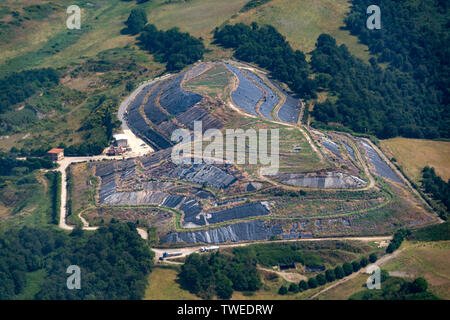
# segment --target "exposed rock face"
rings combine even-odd
[[[229,241],[236,242],[240,241],[261,240],[266,240],[273,236],[282,234],[282,229],[280,225],[270,226],[266,226],[263,221],[251,221],[247,222],[237,223],[229,226],[206,230],[190,232],[170,233],[161,239],[161,243],[172,243],[183,242],[191,244],[200,243],[223,243]]]
[[[281,174],[277,175],[276,179],[281,182],[285,184],[296,186],[316,188],[361,188],[366,186],[367,182],[355,176],[339,172],[327,172],[323,173],[294,174]]]

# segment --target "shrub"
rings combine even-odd
[[[426,279],[420,277],[416,279],[410,284],[410,292],[415,293],[419,293],[424,292],[427,290],[428,286]]]
[[[332,281],[336,280],[336,276],[334,270],[330,269],[328,269],[327,271],[326,269],[325,276],[327,281],[330,282],[334,282]]]
[[[352,264],[346,262],[346,263],[343,264],[343,270],[346,276],[347,276],[353,273],[353,268]]]
[[[316,288],[318,285],[318,283],[316,279],[314,278],[310,278],[308,281],[308,286],[311,288]]]
[[[292,283],[291,285],[290,283],[289,290],[290,292],[297,293],[300,291],[299,285],[296,283]]]
[[[322,274],[318,274],[316,277],[316,278],[318,285],[323,285],[327,283],[327,281],[326,277]]]
[[[287,288],[285,287],[287,286],[281,286],[278,291],[278,294],[282,295],[286,295],[288,292]]]
[[[369,260],[365,257],[363,257],[360,261],[360,265],[361,267],[365,267],[369,264]]]
[[[341,279],[345,276],[344,271],[341,266],[337,266],[334,270],[335,275],[337,279]]]
[[[360,270],[361,268],[361,266],[359,262],[355,261],[353,261],[352,264],[354,272],[356,272]]]
[[[370,254],[369,259],[370,262],[373,263],[377,261],[377,255],[375,253],[371,253],[373,254]]]
[[[299,287],[301,291],[304,291],[309,289],[308,283],[304,280],[301,280],[299,283]]]

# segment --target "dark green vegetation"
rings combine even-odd
[[[328,91],[337,98],[335,102],[329,99],[323,103],[318,104],[314,107],[313,114],[316,120],[326,124],[330,122],[342,124],[356,132],[373,134],[380,138],[388,138],[400,135],[407,137],[422,138],[436,138],[440,136],[436,125],[440,119],[440,104],[435,95],[426,94],[421,84],[409,74],[393,67],[389,67],[384,71],[372,58],[370,66],[351,55],[345,45],[337,46],[335,39],[328,35],[322,33],[317,40],[316,49],[312,52],[311,66],[316,73],[330,74],[332,78],[327,87]]]
[[[407,98],[403,99],[405,105],[413,106],[414,102],[417,106],[408,110],[406,122],[402,123],[400,116],[392,121],[392,125],[398,128],[401,135],[419,137],[425,136],[429,138],[444,137],[449,137],[450,117],[449,109],[450,95],[450,49],[448,45],[450,40],[449,25],[449,2],[440,0],[403,0],[399,1],[381,0],[376,1],[368,0],[353,0],[351,11],[345,22],[352,35],[357,35],[361,42],[367,45],[372,53],[376,55],[379,62],[388,63],[392,72],[398,74],[390,81],[401,80],[403,86],[411,87],[404,93],[408,93]],[[382,26],[380,30],[368,30],[365,23],[367,18],[366,10],[368,6],[374,4],[379,5],[382,12],[381,22]],[[403,126],[417,127],[414,131],[408,132]],[[418,92],[411,95],[413,88],[417,88]],[[376,107],[373,112],[377,111]]]
[[[156,60],[167,63],[166,67],[168,71],[177,71],[182,69],[188,65],[202,59],[205,48],[202,40],[191,36],[189,33],[182,33],[176,27],[166,31],[159,30],[152,24],[146,26],[139,37],[141,48],[146,50],[155,55]]]
[[[386,250],[387,253],[391,253],[397,250],[401,245],[403,241],[407,236],[411,234],[412,233],[408,230],[399,229],[396,233],[395,233],[393,238]]]
[[[255,22],[250,26],[240,23],[232,26],[227,25],[220,29],[216,28],[214,35],[215,41],[222,46],[235,49],[234,56],[238,59],[248,62],[257,63],[260,67],[268,69],[274,78],[285,83],[296,93],[305,99],[316,96],[313,91],[315,87],[315,82],[308,78],[309,74],[308,64],[305,59],[305,55],[299,50],[294,50],[280,33],[273,27],[268,25],[264,26],[260,26]]]
[[[51,220],[53,224],[58,224],[59,222],[60,211],[61,201],[61,173],[58,171],[51,171],[46,173],[46,177],[50,183],[51,209],[52,211],[51,216]]]
[[[125,33],[128,33],[132,35],[135,35],[141,32],[144,28],[147,22],[147,18],[146,14],[144,10],[140,8],[137,8],[132,10],[125,24],[128,27],[122,31]]]
[[[120,121],[116,120],[115,112],[118,102],[117,98],[113,96],[109,97],[105,95],[101,95],[100,97],[95,97],[91,103],[92,106],[90,114],[84,121],[80,130],[83,130],[87,132],[86,137],[87,142],[72,145],[65,149],[65,155],[78,155],[82,156],[87,155],[96,155],[101,153],[104,148],[108,146],[109,142],[112,138],[113,130],[120,126]]]
[[[59,74],[56,70],[49,68],[44,69],[28,70],[14,73],[4,78],[0,79],[0,120],[2,119],[1,114],[9,110],[12,105],[22,102],[27,98],[31,96],[41,89],[56,86],[59,80]]]
[[[448,222],[435,225],[412,231],[410,235],[406,236],[408,240],[417,241],[435,241],[450,240],[450,223]]]
[[[232,296],[233,290],[242,291],[255,291],[259,289],[261,285],[261,279],[256,267],[256,262],[254,258],[245,254],[237,254],[233,256],[217,253],[200,255],[195,253],[188,256],[183,266],[179,275],[181,285],[192,293],[194,293],[203,298],[210,299],[216,295],[222,299],[228,299]]]
[[[449,137],[450,122],[448,109],[449,103],[449,56],[448,7],[441,1],[380,1],[354,0],[351,12],[345,21],[352,34],[357,35],[362,42],[368,45],[371,53],[378,57],[370,60],[371,66],[366,64],[350,55],[345,46],[337,46],[334,39],[327,35],[321,35],[312,56],[311,65],[315,72],[331,75],[332,79],[326,87],[337,98],[315,106],[313,116],[322,123],[339,123],[357,132],[374,134],[380,138],[390,138],[398,135],[415,138],[428,138]],[[382,8],[382,28],[378,30],[367,30],[366,25],[366,8],[372,4],[379,4]],[[382,70],[376,61],[388,64],[387,68]]]
[[[348,299],[353,300],[435,300],[440,299],[432,293],[428,291],[428,282],[423,278],[418,278],[411,282],[401,278],[386,276],[380,280],[382,280],[381,290],[365,290],[354,294]]]
[[[426,166],[422,171],[422,186],[425,192],[426,193],[431,195],[433,199],[440,202],[445,206],[447,213],[450,211],[450,181],[446,182],[439,176],[435,172],[434,168]],[[440,216],[443,218],[446,218],[446,214]]]
[[[250,0],[250,1],[246,3],[242,9],[241,8],[240,12],[244,12],[248,11],[252,9],[260,6],[271,1],[272,0]]]
[[[309,289],[313,289],[326,284],[326,283],[330,283],[343,278],[352,274],[367,266],[369,262],[373,263],[377,261],[377,256],[375,253],[371,253],[368,260],[365,256],[359,261],[345,262],[341,265],[336,266],[335,268],[331,268],[327,269],[324,273],[320,273],[315,276],[308,279],[309,281],[301,280],[298,285],[293,288],[299,291],[292,290],[288,290],[294,293],[302,291],[305,291]],[[287,294],[285,293],[280,293],[280,291],[284,292],[281,286],[278,294]]]
[[[26,160],[18,160],[15,153],[6,154],[0,153],[0,216],[2,220],[12,218],[17,221],[24,219],[31,225],[36,225],[46,224],[57,219],[56,212],[52,212],[49,198],[53,196],[48,189],[45,195],[46,184],[51,185],[54,180],[49,176],[44,177],[37,169],[50,169],[54,168],[54,163],[46,159],[34,158],[29,158]],[[26,217],[21,213],[32,213]]]
[[[137,233],[133,224],[113,224],[106,228],[101,228],[97,232],[86,234],[77,228],[69,235],[63,232],[47,228],[40,229],[25,227],[19,230],[13,229],[0,233],[0,284],[0,299],[14,299],[18,297],[26,299],[139,299],[143,297],[147,281],[147,275],[151,271],[153,254]],[[69,265],[78,265],[81,269],[81,290],[68,290],[66,286],[67,275],[66,270]],[[38,279],[33,276],[40,274]]]
[[[25,174],[38,169],[50,169],[55,167],[54,163],[50,160],[39,158],[29,158],[25,160],[16,160],[15,154],[11,154],[0,153],[0,176],[16,175],[21,174]]]

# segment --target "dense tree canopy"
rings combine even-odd
[[[221,299],[228,299],[232,296],[233,290],[242,291],[255,291],[259,289],[261,285],[260,276],[256,268],[256,262],[249,256],[241,255],[230,256],[217,253],[206,255],[192,254],[187,257],[179,275],[180,281],[183,287],[203,298],[210,299],[216,295]]]
[[[159,30],[152,24],[146,26],[139,37],[141,47],[146,50],[155,55],[158,60],[167,63],[166,70],[173,71],[177,71],[182,69],[186,66],[202,59],[205,49],[202,40],[191,36],[189,33],[181,33],[178,28],[173,28],[166,31]]]
[[[442,118],[435,124],[441,137],[449,137],[450,115],[449,109],[450,97],[450,49],[448,45],[450,41],[449,22],[449,2],[440,0],[401,0],[397,1],[385,0],[352,0],[352,9],[345,22],[351,33],[358,36],[361,41],[368,46],[371,52],[377,56],[379,62],[387,62],[395,68],[409,74],[422,90],[424,95],[429,95],[434,97],[424,101],[420,108],[434,108]],[[364,26],[367,18],[366,10],[368,6],[374,4],[379,5],[382,12],[382,29],[369,30]]]
[[[345,45],[337,46],[335,39],[326,34],[321,34],[318,39],[315,49],[312,54],[311,65],[315,72],[329,74],[332,79],[328,85],[328,91],[338,98],[316,105],[313,114],[316,120],[326,123],[339,123],[357,132],[374,134],[380,138],[388,138],[400,135],[407,137],[424,138],[435,138],[441,136],[437,126],[441,122],[440,109],[440,103],[436,96],[427,94],[424,86],[417,82],[410,74],[391,67],[383,70],[372,60],[373,64],[369,65],[351,55]]]
[[[442,178],[436,175],[434,168],[426,166],[422,171],[422,186],[425,192],[431,195],[434,199],[442,202],[448,213],[450,210],[450,181],[445,182]]]
[[[38,284],[39,290],[34,296],[35,299],[142,299],[147,282],[147,275],[151,271],[153,254],[147,245],[139,236],[133,224],[112,224],[93,233],[88,234],[76,229],[69,235],[63,232],[52,229],[40,229],[24,227],[20,230],[12,229],[0,234],[0,295],[0,299],[13,299],[19,294],[23,293],[29,284],[26,275],[31,272],[44,271],[44,275]],[[66,271],[69,265],[78,265],[81,269],[81,290],[69,290],[66,285],[68,275]]]

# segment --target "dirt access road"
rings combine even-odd
[[[354,241],[361,241],[365,242],[374,241],[390,241],[392,238],[392,236],[374,236],[372,237],[340,237],[318,238],[297,239],[283,240],[271,240],[257,241],[241,243],[228,244],[220,245],[220,248],[226,248],[241,247],[250,245],[254,244],[271,243],[278,243],[301,242],[326,241],[336,240],[341,241],[347,240]],[[182,254],[177,256],[166,258],[165,260],[175,259],[189,255],[195,252],[199,252],[202,247],[208,246],[207,244],[202,246],[189,247],[181,248],[172,248],[168,249],[156,248],[151,249],[156,253],[154,258],[157,262],[161,256],[162,257],[164,252],[171,253],[180,253]]]
[[[106,159],[123,159],[125,156],[112,156],[100,155],[98,156],[76,157],[67,157],[58,162],[59,166],[57,170],[61,173],[61,197],[60,212],[59,227],[65,230],[73,230],[75,226],[70,226],[66,224],[67,208],[67,179],[66,170],[71,164],[75,163],[79,163],[93,161],[98,161]],[[99,227],[90,227],[85,219],[80,216],[84,226],[83,229],[88,230],[95,230]]]

